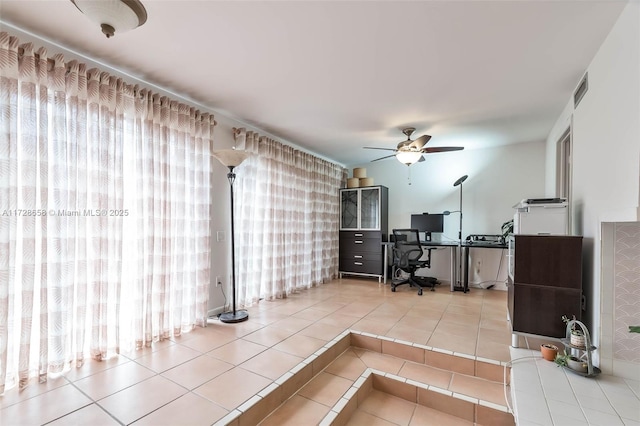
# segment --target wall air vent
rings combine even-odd
[[[585,74],[574,93],[574,110],[578,105],[581,100],[588,90],[588,73],[585,73]]]

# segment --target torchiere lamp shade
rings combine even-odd
[[[250,153],[233,149],[223,149],[221,150],[213,150],[212,154],[220,163],[228,167],[236,167],[249,157]]]

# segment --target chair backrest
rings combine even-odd
[[[422,247],[419,238],[419,231],[416,229],[393,229],[394,241],[394,261],[399,267],[404,268],[408,266],[410,262],[416,262],[422,257],[423,253]]]

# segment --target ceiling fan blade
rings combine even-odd
[[[431,135],[423,135],[411,142],[411,146],[414,147],[419,150],[423,148],[426,143],[431,139]]]
[[[374,149],[381,150],[396,151],[396,149],[388,148],[369,147],[362,147],[365,149]]]
[[[455,151],[462,150],[465,148],[463,147],[434,147],[432,148],[426,148],[422,149],[422,152],[427,153],[433,153],[442,152]]]
[[[373,162],[381,160],[388,158],[395,157],[395,154],[391,155],[390,155],[383,157],[372,160],[371,162]]]

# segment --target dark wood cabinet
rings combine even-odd
[[[382,273],[381,256],[382,240],[380,232],[376,231],[340,231],[340,271],[344,273],[354,273],[378,276]]]
[[[340,277],[344,274],[360,275],[377,277],[379,281],[383,278],[383,249],[382,242],[387,241],[388,227],[388,190],[384,185],[359,188],[341,189],[341,213],[339,251],[339,265]]]
[[[565,337],[565,325],[562,319],[563,314],[570,318],[574,315],[580,321],[582,310],[582,237],[576,236],[524,235],[514,235],[510,241],[510,268],[508,282],[508,303],[509,315],[513,332],[560,338]]]

